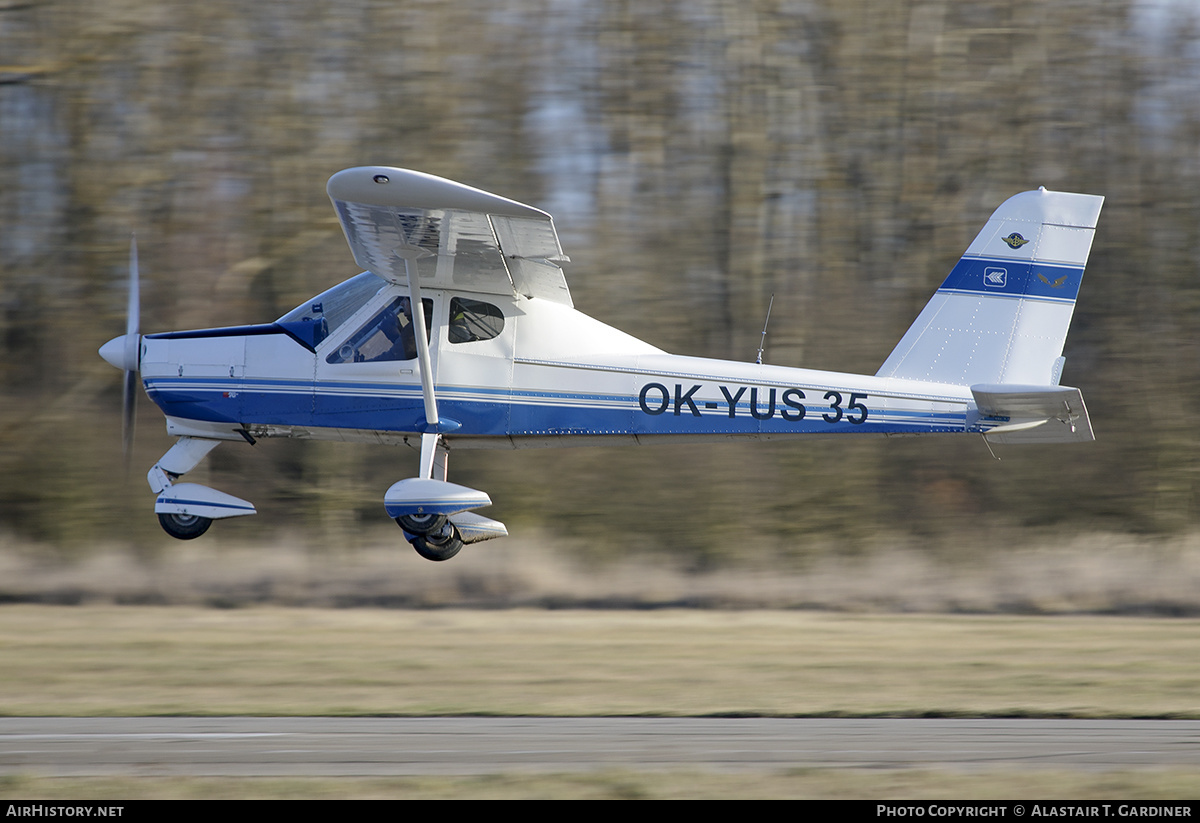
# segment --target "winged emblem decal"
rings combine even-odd
[[[1029,242],[1029,240],[1025,239],[1021,234],[1014,232],[1001,239],[1012,248],[1017,249]]]
[[[1062,288],[1068,278],[1069,275],[1064,275],[1051,282],[1047,277],[1039,272],[1038,277],[1043,283],[1053,288]]]

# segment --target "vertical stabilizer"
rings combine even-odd
[[[1100,196],[1048,191],[1044,188],[1015,195],[999,207],[877,373],[881,377],[932,381],[955,385],[994,384],[1056,385],[1061,369],[1060,359],[1103,200]]]

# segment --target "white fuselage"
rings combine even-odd
[[[561,303],[534,298],[487,296],[503,316],[503,328],[490,339],[451,343],[450,292],[427,290],[423,296],[433,303],[430,351],[440,415],[458,426],[443,435],[457,447],[504,448],[653,442],[662,439],[781,439],[806,435],[848,433],[910,434],[970,431],[973,406],[969,389],[961,386],[671,355]],[[406,291],[389,285],[364,304],[339,330],[311,349],[276,325],[145,336],[141,372],[147,391],[166,413],[172,434],[233,439],[247,435],[396,442],[421,432],[424,419],[418,360],[398,359],[370,362],[329,362],[356,328]]]

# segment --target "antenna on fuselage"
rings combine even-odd
[[[774,294],[772,294],[770,300],[760,342],[760,346],[758,349],[755,363],[761,365],[762,361],[765,344],[765,338],[769,321],[771,310],[773,306]]]

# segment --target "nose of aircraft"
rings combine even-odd
[[[103,345],[99,350],[100,357],[115,367],[127,371],[138,371],[138,352],[140,335],[135,334],[131,335],[125,334],[114,338]]]

